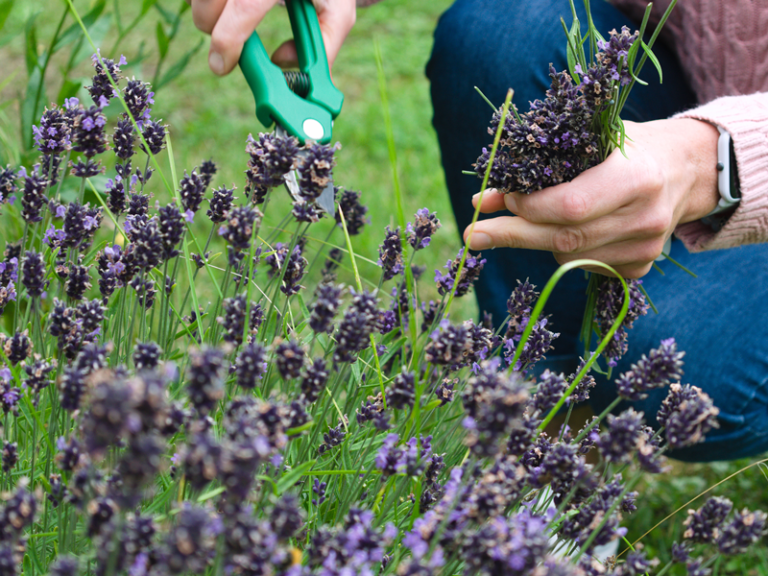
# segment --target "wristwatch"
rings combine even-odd
[[[718,176],[718,188],[720,199],[715,209],[701,220],[716,230],[720,229],[730,214],[718,217],[716,216],[724,213],[735,207],[741,200],[740,184],[733,141],[728,132],[719,126],[716,126],[720,134],[718,141],[718,160],[717,164]]]

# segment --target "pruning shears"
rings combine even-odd
[[[272,62],[257,32],[253,33],[245,43],[239,62],[240,67],[255,98],[257,119],[265,126],[275,125],[276,133],[295,136],[302,145],[309,140],[327,145],[331,141],[333,121],[340,113],[344,96],[332,83],[328,61],[316,11],[311,0],[285,0],[298,56],[300,71],[284,71]],[[330,215],[335,214],[333,184],[331,183],[317,200],[317,204]],[[295,176],[292,171],[286,179],[286,185],[294,198],[299,194]]]

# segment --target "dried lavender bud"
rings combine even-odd
[[[342,292],[342,288],[329,284],[320,284],[315,291],[316,299],[311,311],[308,324],[315,333],[330,333],[333,329],[333,320],[340,306],[340,297]]]
[[[608,361],[609,366],[615,366],[618,360],[627,352],[627,330],[631,328],[635,320],[647,313],[648,307],[644,296],[640,290],[641,280],[627,280],[630,300],[628,311],[614,337],[605,348],[604,354]],[[624,291],[620,280],[615,278],[603,277],[599,284],[595,309],[595,321],[597,322],[600,334],[605,335],[618,317],[624,300]]]
[[[158,226],[163,247],[163,259],[168,260],[178,255],[180,251],[176,248],[182,240],[185,229],[181,214],[174,202],[158,209]]]
[[[382,269],[384,281],[390,280],[404,271],[402,248],[401,235],[399,227],[393,230],[387,225],[385,238],[379,249],[379,259],[377,263]]]
[[[91,86],[86,87],[94,102],[100,106],[105,106],[112,97],[116,95],[113,85],[118,85],[122,78],[120,67],[128,62],[121,56],[120,60],[116,63],[111,59],[101,57],[98,51],[91,58],[95,71]]]
[[[558,374],[545,370],[540,376],[536,391],[532,398],[531,407],[534,414],[538,413],[539,415],[546,416],[557,403],[566,391],[568,385],[563,374]]]
[[[719,427],[716,417],[719,411],[713,404],[711,398],[699,388],[688,384],[681,386],[678,382],[670,386],[669,394],[663,402],[657,414],[657,421],[664,427],[669,446],[674,449],[690,446],[703,441],[706,434],[713,428]]]
[[[451,367],[455,371],[465,365],[467,356],[470,354],[472,346],[467,328],[463,325],[457,326],[444,319],[437,330],[433,331],[425,348],[425,357],[427,361],[433,364]]]
[[[35,171],[24,175],[24,184],[21,201],[22,206],[21,215],[26,222],[31,224],[42,220],[41,212],[46,200],[46,192],[50,183],[45,177]]]
[[[132,359],[137,371],[146,370],[151,370],[157,367],[159,363],[160,357],[163,351],[156,343],[152,342],[145,342],[147,343],[137,342],[132,355]]]
[[[279,343],[275,349],[275,360],[278,371],[283,379],[287,380],[299,377],[304,364],[304,351],[298,343],[292,340]]]
[[[100,106],[94,106],[83,110],[77,118],[74,127],[74,144],[71,149],[77,152],[81,152],[86,158],[91,159],[96,155],[104,153],[107,148],[107,140],[104,129],[106,122],[106,117],[102,112]]]
[[[271,267],[271,275],[279,274],[282,267],[285,266],[285,271],[283,274],[283,282],[280,288],[282,292],[288,296],[298,294],[302,286],[299,284],[306,273],[307,261],[302,254],[302,250],[300,245],[294,246],[284,265],[288,246],[281,243],[276,243],[274,253],[266,257],[266,261]]]
[[[312,362],[305,365],[301,380],[300,387],[303,395],[307,402],[312,403],[318,399],[324,388],[328,379],[329,375],[326,362],[323,358],[317,358]]]
[[[733,505],[729,499],[722,497],[711,497],[706,501],[702,507],[695,511],[689,509],[688,516],[684,523],[686,529],[683,535],[685,539],[697,543],[705,543],[719,540],[721,534],[720,529],[729,513],[731,512]]]
[[[234,196],[234,188],[229,189],[224,186],[221,186],[213,191],[212,197],[209,201],[209,208],[207,211],[207,215],[213,223],[217,223],[225,221],[228,213],[232,207]]]
[[[255,223],[263,216],[258,210],[248,206],[238,206],[228,212],[226,223],[219,228],[219,235],[231,245],[234,250],[239,251],[245,251],[249,250]],[[282,246],[279,242],[276,246]]]
[[[221,399],[224,393],[223,380],[225,369],[224,353],[220,350],[211,348],[204,348],[200,350],[194,350],[190,352],[190,364],[187,375],[187,388],[191,402],[198,413],[204,416],[214,409],[217,401]]]
[[[139,126],[144,122],[150,120],[150,104],[154,103],[153,97],[154,93],[150,91],[150,84],[134,79],[130,79],[127,83],[123,93],[124,99],[131,115]]]
[[[366,217],[368,208],[360,203],[360,199],[361,193],[350,190],[344,190],[338,200],[337,211],[335,217],[337,223],[341,228],[341,218],[340,213],[343,213],[347,230],[350,236],[358,235],[369,221]]]
[[[295,167],[298,154],[298,141],[292,136],[284,137],[269,133],[261,133],[257,142],[250,134],[247,140],[246,151],[250,156],[246,173],[248,184],[246,191],[248,194],[258,188],[266,189],[281,185],[286,174]]]
[[[292,214],[297,222],[310,223],[315,223],[325,216],[325,212],[313,203],[300,199],[293,202]]]
[[[596,444],[606,461],[622,464],[628,462],[633,456],[642,437],[643,429],[643,415],[629,408],[616,417],[610,413],[606,419],[606,430],[601,434]]]
[[[759,542],[766,533],[766,514],[761,511],[750,511],[745,508],[741,511],[736,511],[731,522],[723,526],[721,533],[717,540],[718,552],[727,555],[745,554],[750,546]]]
[[[142,281],[140,277],[136,276],[128,285],[135,290],[138,303],[143,309],[148,310],[153,306],[157,291],[154,282],[150,280]]]
[[[88,266],[78,265],[73,265],[70,270],[69,275],[65,283],[65,292],[72,300],[79,301],[83,299],[85,292],[91,288],[91,285]]]
[[[113,149],[117,158],[124,162],[131,159],[134,153],[134,148],[136,137],[132,123],[126,118],[121,118],[116,125],[113,136]]]
[[[340,421],[336,427],[329,428],[328,432],[323,434],[323,442],[318,449],[318,454],[322,455],[339,445],[343,442],[346,435],[346,430],[343,422]]]
[[[435,395],[438,400],[440,400],[442,406],[446,405],[454,400],[454,388],[457,382],[456,380],[451,380],[446,378],[435,388]]]
[[[8,475],[18,462],[19,457],[18,450],[18,444],[14,442],[5,441],[2,454],[2,471]]]
[[[618,394],[624,398],[633,401],[637,401],[647,398],[647,390],[667,386],[673,381],[679,381],[682,377],[682,358],[685,352],[678,352],[674,338],[662,340],[660,348],[652,349],[648,356],[643,355],[637,363],[632,365],[631,369],[619,377],[616,381]]]
[[[442,296],[452,292],[455,283],[456,285],[455,297],[460,297],[467,294],[472,285],[477,279],[487,260],[481,258],[481,255],[476,256],[468,255],[461,270],[461,275],[457,282],[457,276],[464,252],[464,248],[462,247],[454,260],[448,260],[445,267],[450,271],[444,275],[438,270],[435,271],[435,280],[438,291]]]
[[[338,363],[355,361],[358,354],[370,345],[370,336],[377,327],[378,321],[378,313],[376,297],[366,291],[358,293],[351,289],[353,299],[340,324],[336,336],[337,346],[334,352],[334,361]]]
[[[302,195],[306,200],[313,201],[317,199],[328,185],[332,183],[332,170],[335,164],[334,154],[337,147],[313,143],[308,143],[302,153],[301,162],[298,168],[299,177],[298,181]]]
[[[37,150],[44,154],[51,155],[58,155],[68,150],[71,144],[70,137],[70,127],[65,109],[54,106],[50,109],[45,109],[40,121],[40,126],[32,126],[35,144]],[[49,174],[47,170],[42,173]]]
[[[428,208],[418,209],[415,215],[415,219],[414,223],[408,223],[406,230],[408,242],[416,251],[425,248],[430,244],[431,238],[441,226],[441,224],[435,213],[430,213]]]
[[[415,374],[404,370],[396,375],[391,386],[386,393],[387,406],[394,409],[413,408],[415,400]]]
[[[143,124],[142,129],[142,135],[144,140],[149,148],[149,153],[156,155],[165,148],[165,143],[166,125],[161,124],[161,121],[154,121],[150,120]],[[141,147],[142,151],[147,152],[147,150],[142,142]],[[147,180],[146,176],[143,180]]]

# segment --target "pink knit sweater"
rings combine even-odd
[[[666,25],[662,37],[676,52],[690,83],[702,106],[675,116],[704,120],[724,128],[732,135],[736,154],[742,195],[741,203],[722,229],[716,234],[700,221],[679,225],[675,233],[691,251],[722,248],[768,241],[768,0],[679,0]],[[641,20],[647,2],[639,0],[612,0],[615,5],[636,21]],[[655,0],[651,22],[656,22],[669,5],[670,0]]]

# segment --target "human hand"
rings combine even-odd
[[[570,182],[544,189],[529,195],[515,193],[503,195],[490,191],[485,192],[481,207],[482,213],[491,213],[507,209],[518,217],[504,216],[477,222],[471,237],[470,249],[483,250],[495,247],[509,247],[551,251],[559,264],[583,258],[598,260],[612,266],[625,278],[638,278],[647,274],[677,225],[701,219],[716,207],[719,197],[717,185],[717,144],[719,133],[713,125],[694,119],[670,119],[643,123],[625,122],[627,137],[625,147],[626,157],[616,148],[603,163],[586,171]],[[471,226],[464,231],[465,242],[469,240]],[[605,274],[604,270],[586,267],[591,271]],[[475,206],[480,194],[472,198]]]
[[[193,21],[198,29],[211,35],[211,43],[208,60],[211,70],[218,75],[228,74],[237,64],[244,44],[269,10],[277,4],[278,0],[185,0],[192,7]],[[356,21],[356,0],[313,0],[316,9],[329,63],[332,65],[347,35]],[[283,67],[293,67],[298,64],[296,48],[293,40],[288,40],[278,47],[271,57],[273,62]]]

